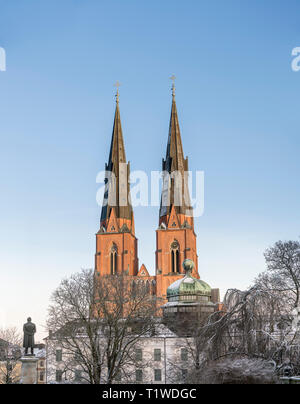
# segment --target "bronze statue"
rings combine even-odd
[[[25,323],[23,327],[24,337],[23,342],[23,346],[25,349],[25,356],[28,355],[28,350],[30,347],[31,351],[31,355],[34,356],[34,346],[35,344],[34,339],[34,335],[36,332],[36,328],[35,324],[31,322],[31,318],[29,317],[26,324]]]

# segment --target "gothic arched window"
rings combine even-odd
[[[148,279],[146,282],[146,293],[150,294],[150,283]]]
[[[156,293],[156,282],[153,280],[151,284],[151,289],[152,295],[155,295]]]
[[[180,271],[180,253],[179,244],[177,240],[173,240],[175,241],[171,244],[171,272],[174,273],[179,273]]]
[[[110,271],[111,275],[113,275],[117,274],[117,247],[114,243],[113,245],[110,252]]]
[[[136,291],[137,287],[136,286],[136,282],[134,281],[132,281],[132,286],[131,284],[132,290],[132,297],[135,298],[136,296]]]

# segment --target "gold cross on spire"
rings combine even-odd
[[[116,102],[119,103],[119,88],[121,85],[118,80],[114,85],[117,89],[116,94]]]
[[[169,78],[171,79],[173,83],[172,84],[172,96],[174,100],[175,98],[175,83],[176,77],[177,76],[173,75]]]

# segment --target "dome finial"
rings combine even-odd
[[[185,259],[183,262],[183,267],[185,272],[187,276],[190,276],[193,271],[194,267],[195,269],[195,265],[193,261],[194,260],[189,259]]]

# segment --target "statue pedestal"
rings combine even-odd
[[[21,373],[21,379],[20,383],[23,384],[37,384],[37,364],[38,360],[39,359],[34,356],[25,356],[20,359],[20,360],[22,364]]]

